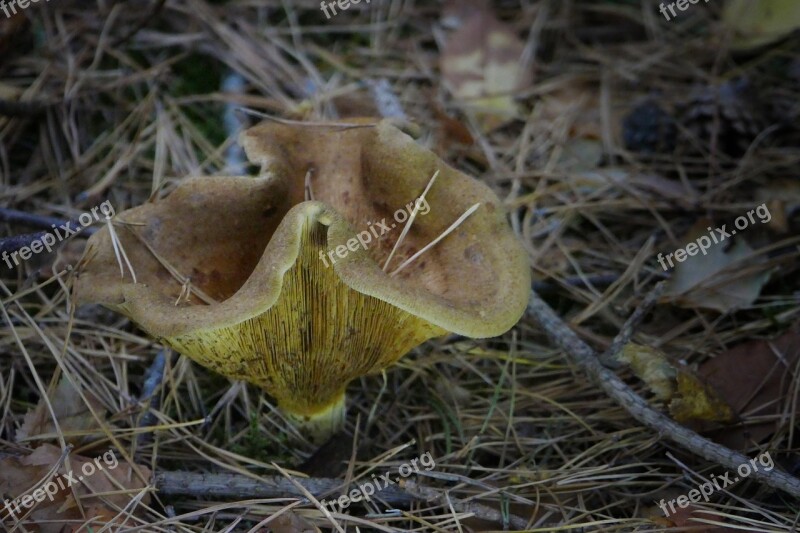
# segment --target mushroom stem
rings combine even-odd
[[[285,411],[288,419],[295,425],[302,435],[306,437],[314,444],[321,445],[331,437],[343,428],[346,415],[346,397],[344,391],[332,402],[321,411],[308,415],[303,415]]]

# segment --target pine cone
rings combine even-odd
[[[626,116],[623,121],[623,139],[628,150],[645,154],[670,153],[675,149],[677,128],[674,118],[667,113],[653,98],[649,98],[633,108]]]
[[[697,87],[691,91],[688,101],[681,106],[680,120],[683,126],[689,131],[693,138],[708,147],[715,145],[717,149],[731,156],[741,156],[756,138],[766,127],[765,113],[758,94],[746,79],[738,79],[715,86],[707,86]]]

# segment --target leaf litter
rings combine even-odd
[[[675,399],[716,397],[732,410],[734,422],[686,421],[713,439],[752,456],[767,448],[785,470],[796,470],[795,415],[798,310],[796,172],[798,162],[797,75],[800,56],[792,12],[742,17],[730,16],[736,2],[696,4],[672,22],[634,2],[480,2],[471,15],[460,1],[446,11],[430,4],[362,2],[326,21],[317,2],[256,3],[156,2],[141,10],[125,10],[117,3],[84,4],[66,1],[31,6],[3,33],[2,164],[4,206],[30,213],[69,218],[109,197],[119,211],[170,190],[183,176],[220,173],[236,134],[224,131],[224,105],[246,106],[288,119],[318,121],[379,113],[365,80],[385,79],[420,135],[448,163],[482,180],[504,199],[547,300],[591,345],[606,347],[651,283],[668,275],[676,287],[634,334],[639,379],[620,371],[654,407],[666,412]],[[341,453],[289,443],[290,427],[260,391],[221,378],[179,357],[166,365],[158,403],[137,402],[142,379],[160,347],[127,321],[95,307],[68,309],[68,288],[49,278],[78,256],[66,247],[84,242],[76,237],[54,254],[1,273],[5,311],[0,361],[0,481],[4,498],[22,495],[61,461],[60,437],[76,445],[68,460],[73,470],[111,449],[121,464],[82,492],[59,491],[59,506],[38,505],[24,528],[34,532],[36,520],[75,520],[67,528],[122,522],[154,531],[245,530],[272,516],[280,530],[330,528],[325,513],[306,502],[186,493],[164,497],[142,480],[163,472],[225,473],[249,479],[273,475],[272,463],[298,469],[315,459],[320,477],[380,474],[429,450],[437,461],[436,476],[412,481],[448,497],[409,506],[393,515],[380,503],[352,505],[338,520],[349,527],[430,531],[502,530],[521,517],[531,531],[713,529],[693,521],[698,515],[742,531],[792,531],[797,520],[793,502],[748,480],[668,520],[651,511],[654,500],[688,493],[695,486],[684,468],[665,456],[681,452],[636,423],[565,360],[527,318],[501,338],[473,341],[451,336],[429,342],[381,376],[365,378],[351,387],[350,435],[339,439]],[[665,274],[654,257],[689,243],[692,225],[706,216],[715,227],[755,206],[766,201],[774,215],[763,235],[737,235],[732,247],[719,246]],[[675,145],[642,154],[625,148],[621,125],[642,97],[653,97],[678,124]],[[724,84],[742,75],[761,90],[767,128],[740,139],[743,99]],[[61,436],[43,408],[37,381],[52,383]],[[243,78],[244,90],[233,94],[207,86],[232,71]],[[627,123],[648,130],[632,137],[649,140],[660,128],[655,113]],[[683,453],[681,461],[707,476],[719,467]],[[62,383],[59,371],[80,387],[98,419]],[[748,51],[741,55],[728,47],[731,27]],[[39,229],[4,221],[5,235]],[[745,145],[746,154],[731,156],[722,147]],[[699,124],[680,124],[679,110],[684,109]],[[33,316],[44,338],[25,320]]]

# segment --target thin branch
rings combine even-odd
[[[7,237],[0,239],[0,253],[7,253],[9,254],[20,249],[25,246],[29,246],[33,242],[41,239],[45,235],[50,232],[43,231],[41,232],[17,235]]]
[[[545,331],[549,338],[564,351],[572,362],[583,369],[589,378],[627,411],[633,418],[689,451],[734,471],[739,465],[749,463],[749,458],[742,454],[715,443],[703,437],[653,409],[613,372],[603,366],[594,351],[582,341],[533,290],[528,305],[528,312]],[[770,471],[754,470],[749,476],[768,486],[782,490],[796,497],[800,497],[800,480],[776,468]]]
[[[0,221],[12,223],[18,223],[41,228],[52,228],[53,225],[58,226],[65,224],[67,221],[61,218],[34,214],[7,208],[0,208]],[[84,229],[85,233],[90,235],[97,231],[97,228],[88,227]],[[78,226],[80,222],[77,219],[68,221],[72,224]]]
[[[67,225],[71,228],[78,228],[73,235],[81,235],[88,237],[95,233],[99,229],[91,226],[83,227],[77,219],[67,221],[54,217],[33,214],[6,208],[0,208],[0,221],[23,224],[36,227],[51,228],[55,226],[58,228]],[[45,235],[53,232],[49,231],[41,231],[39,232],[15,235],[0,239],[0,253],[11,253],[40,239]]]
[[[161,495],[183,495],[199,497],[243,499],[248,498],[306,498],[305,494],[298,488],[297,483],[319,499],[340,489],[343,483],[342,479],[326,478],[300,478],[288,479],[282,476],[262,476],[255,478],[229,473],[206,473],[175,471],[159,471],[154,478],[154,483]],[[372,496],[394,506],[408,506],[417,499],[397,486],[389,486]]]
[[[304,497],[312,502],[326,517],[340,533],[345,533],[342,528],[324,505],[322,505],[316,497],[305,487],[301,484],[288,473],[274,462],[271,462],[272,466],[278,470],[282,474],[285,479],[289,481],[302,493]]]
[[[146,371],[144,377],[141,393],[139,399],[140,402],[148,406],[139,421],[136,427],[143,428],[155,425],[158,421],[155,412],[160,406],[161,399],[160,395],[155,394],[162,382],[167,361],[168,351],[162,348],[157,354],[153,361]],[[152,430],[138,435],[137,440],[137,444],[141,454],[141,449],[152,441],[153,435]]]
[[[656,303],[666,286],[666,282],[662,281],[657,284],[653,289],[643,300],[624,324],[622,328],[606,351],[598,357],[600,361],[604,366],[611,368],[618,368],[624,366],[615,358],[629,342],[635,330]]]
[[[281,476],[264,476],[257,479],[237,474],[223,473],[201,473],[177,471],[163,471],[155,473],[154,482],[160,495],[181,495],[199,497],[241,499],[296,498],[314,503],[309,495],[316,499],[322,498],[341,489],[344,480],[328,478],[289,478]],[[371,496],[392,506],[407,507],[416,501],[448,505],[448,500],[457,511],[470,513],[479,518],[498,523],[508,521],[513,528],[521,530],[527,528],[527,520],[512,514],[505,516],[499,511],[489,506],[475,502],[467,502],[448,498],[447,492],[430,487],[423,486],[412,480],[404,480],[402,484],[389,486]]]

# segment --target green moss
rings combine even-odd
[[[169,92],[176,98],[195,95],[203,95],[219,91],[223,74],[224,66],[212,57],[200,54],[193,54],[172,65]],[[220,103],[205,103],[188,106],[183,106],[182,110],[203,135],[215,146],[223,143],[226,138],[223,119],[224,105]]]
[[[236,442],[232,444],[230,449],[235,453],[263,462],[277,461],[284,463],[292,462],[290,457],[278,457],[278,451],[281,447],[280,444],[285,443],[288,437],[282,433],[268,434],[263,431],[259,423],[260,413],[252,411],[247,432]]]
[[[212,57],[200,54],[192,54],[173,65],[171,69],[173,80],[169,91],[175,96],[183,96],[212,93],[218,90],[221,82],[223,66]]]

